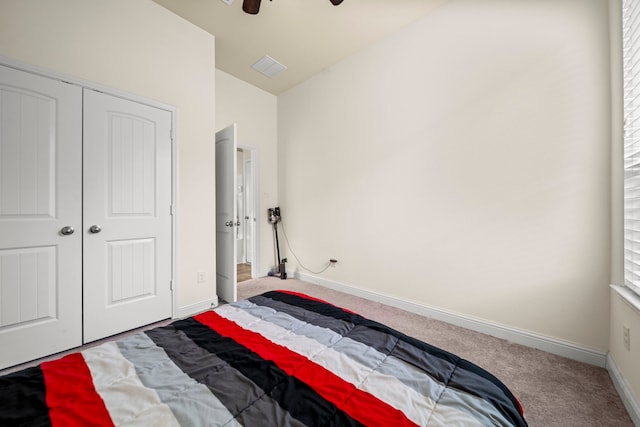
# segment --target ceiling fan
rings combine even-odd
[[[243,5],[242,7],[243,11],[249,14],[258,14],[260,6],[261,0],[245,0],[243,1]],[[344,1],[342,0],[330,0],[331,3],[336,6],[342,3]]]

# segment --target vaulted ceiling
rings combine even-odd
[[[335,6],[328,0],[262,0],[259,13],[253,16],[242,11],[242,0],[153,0],[216,37],[216,67],[244,81],[276,95],[292,87],[378,39],[399,29],[422,17],[448,0],[344,0],[339,6]],[[267,77],[253,69],[252,65],[266,54],[288,68],[273,78]]]

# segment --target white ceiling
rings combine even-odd
[[[420,18],[448,0],[344,0],[340,6],[333,6],[329,0],[262,0],[259,15],[250,15],[242,12],[242,0],[234,0],[230,6],[224,0],[153,0],[216,37],[216,67],[244,81],[276,95],[303,81],[376,40]],[[289,68],[274,78],[267,78],[250,67],[264,55],[268,55]]]

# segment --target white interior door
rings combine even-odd
[[[88,342],[171,317],[172,244],[171,205],[171,112],[90,90],[84,89],[84,155],[83,234],[84,242],[83,275],[84,341]]]
[[[82,100],[81,89],[73,85],[0,66],[0,369],[81,345],[81,259],[82,254],[81,209],[81,122]]]
[[[236,160],[237,143],[236,136],[236,125],[234,124],[216,133],[216,158],[215,162],[216,190],[216,287],[218,297],[227,302],[233,302],[237,300],[236,238],[235,228],[237,227],[236,186],[237,165]]]

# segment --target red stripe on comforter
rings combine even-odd
[[[352,384],[343,380],[328,370],[312,362],[307,358],[284,347],[268,340],[259,334],[245,329],[233,322],[222,317],[213,311],[209,311],[194,317],[199,322],[211,328],[223,336],[230,338],[257,354],[264,359],[272,361],[288,374],[295,377],[311,386],[316,392],[358,421],[366,425],[377,426],[414,426],[415,424],[400,411],[368,393],[358,389]]]
[[[90,371],[84,360],[83,356],[79,353],[73,353],[55,361],[43,362],[41,366],[46,386],[46,402],[49,409],[49,415],[52,425],[68,427],[81,426],[110,426],[114,425],[102,399],[95,389]]]

